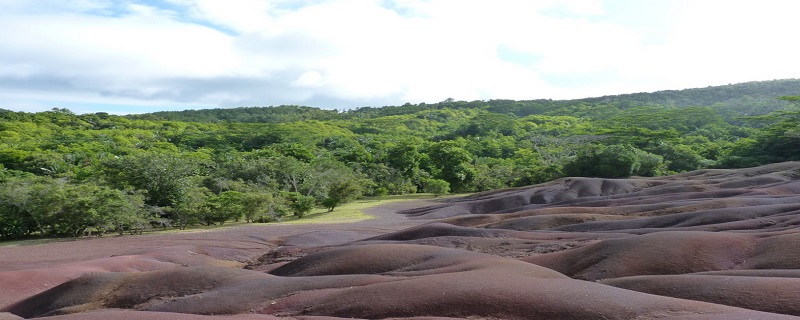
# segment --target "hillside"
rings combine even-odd
[[[711,88],[566,101],[445,101],[435,104],[360,109],[342,112],[295,106],[178,112],[124,117],[102,113],[77,115],[64,108],[38,113],[0,112],[0,239],[40,236],[78,236],[90,233],[138,233],[154,224],[184,228],[200,224],[223,224],[227,221],[269,222],[292,216],[300,218],[317,205],[334,211],[338,205],[365,195],[379,197],[389,194],[471,192],[532,185],[568,176],[579,177],[625,178],[631,176],[653,177],[707,168],[739,168],[800,159],[800,113],[792,103],[800,92],[800,80],[781,80]],[[762,112],[781,109],[761,116],[737,117],[743,111],[730,101],[755,101],[748,108]],[[707,105],[682,107],[671,101],[698,101]],[[163,120],[160,115],[174,116],[182,120]],[[781,98],[773,96],[786,93],[795,95]]]
[[[736,116],[765,114],[783,108],[787,105],[775,99],[781,96],[796,95],[800,89],[800,79],[781,80],[762,81],[680,90],[668,90],[649,93],[636,93],[570,100],[535,100],[517,101],[511,100],[467,101],[446,101],[434,104],[407,104],[402,106],[362,107],[339,112],[310,107],[294,106],[257,107],[171,111],[128,116],[133,119],[143,119],[200,122],[213,122],[224,121],[274,123],[308,120],[327,120],[414,114],[421,111],[446,108],[457,109],[480,109],[495,113],[511,113],[517,116],[540,114],[574,116],[573,106],[587,105],[596,106],[611,105],[621,109],[646,106],[674,107],[681,108],[697,106],[712,107],[730,120]]]
[[[682,108],[693,106],[709,106],[724,112],[730,111],[735,112],[739,115],[752,115],[765,114],[786,106],[776,101],[778,97],[783,96],[796,95],[800,84],[800,79],[778,80],[751,82],[680,90],[669,90],[650,93],[638,93],[583,99],[579,100],[592,103],[619,103],[635,105],[653,105],[670,106]]]

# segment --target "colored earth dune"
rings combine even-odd
[[[35,245],[0,247],[0,319],[461,319],[795,319],[800,311],[800,163],[790,162],[737,170],[703,170],[668,177],[619,179],[567,178],[540,185],[494,191],[461,198],[425,203],[391,203],[370,210],[378,218],[350,224],[312,225],[252,225],[201,232],[84,239]]]

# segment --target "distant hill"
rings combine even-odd
[[[624,102],[642,104],[652,104],[678,107],[701,106],[711,106],[718,103],[730,103],[734,100],[745,98],[773,100],[780,96],[797,94],[800,84],[800,79],[787,79],[783,80],[760,81],[718,86],[711,86],[704,88],[696,88],[680,90],[667,90],[648,93],[640,93],[613,95],[594,98],[579,99],[578,101],[583,101],[595,103],[603,103]]]
[[[312,107],[291,105],[283,105],[285,106],[265,107],[255,107],[223,108],[194,110],[174,111],[165,111],[152,113],[126,116],[133,119],[156,120],[184,121],[191,122],[222,122],[226,121],[239,122],[264,123],[281,123],[308,120],[329,120],[335,118],[339,112],[332,110],[326,110]]]
[[[381,117],[385,116],[413,114],[421,111],[435,109],[480,109],[495,113],[512,114],[517,116],[540,115],[566,115],[590,117],[601,117],[599,109],[625,109],[648,106],[679,108],[698,106],[712,107],[729,121],[739,116],[760,115],[786,107],[788,103],[775,99],[781,96],[797,94],[800,89],[800,79],[786,79],[780,80],[762,81],[679,90],[668,90],[649,93],[639,93],[615,95],[569,100],[521,100],[455,101],[451,99],[432,104],[405,104],[400,106],[362,107],[342,112],[306,106],[287,105],[266,107],[248,107],[156,112],[147,114],[131,115],[126,117],[134,119],[162,120],[196,122],[220,122],[281,123],[310,120],[326,120]]]
[[[637,105],[654,105],[683,108],[693,106],[710,106],[724,114],[739,116],[744,115],[759,115],[768,113],[785,107],[786,103],[775,99],[782,96],[797,95],[800,90],[800,79],[785,79],[779,80],[750,82],[720,86],[711,86],[704,88],[698,88],[679,90],[668,90],[649,93],[640,93],[617,95],[583,99],[577,100],[592,103],[609,103]]]

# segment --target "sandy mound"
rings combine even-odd
[[[800,290],[800,278],[762,277],[742,276],[704,275],[655,275],[653,276],[639,276],[605,280],[602,283],[617,287],[646,293],[715,303],[756,310],[785,314],[800,315],[800,304],[796,303]]]
[[[523,260],[553,269],[575,278],[592,280],[650,274],[677,274],[732,269],[745,263],[754,245],[754,236],[743,234],[725,234],[705,232],[660,232],[639,236],[634,236],[618,239],[611,239],[579,248],[524,258]]]
[[[421,218],[442,218],[465,214],[504,213],[538,209],[543,207],[564,205],[575,206],[580,203],[584,206],[617,206],[631,204],[650,204],[668,201],[727,198],[741,196],[756,196],[773,197],[783,195],[797,196],[800,191],[800,162],[789,162],[739,170],[703,170],[676,176],[642,179],[567,178],[536,186],[487,193],[465,198],[452,203],[404,211],[409,216]]]
[[[734,276],[766,277],[777,277],[796,278],[800,278],[800,269],[758,269],[752,270],[734,270],[712,271],[694,273],[692,274],[699,275],[711,275]]]
[[[479,228],[474,228],[462,227],[444,223],[431,223],[422,226],[411,228],[381,236],[374,237],[368,240],[383,240],[400,241],[427,238],[433,237],[446,236],[477,237],[485,238],[510,237],[516,233],[512,231],[502,230],[490,230]]]
[[[131,255],[127,255],[104,258],[81,262],[75,262],[51,268],[0,272],[0,305],[5,305],[51,288],[68,280],[73,279],[85,274],[113,272],[138,272],[159,270],[190,266],[204,266],[209,265],[239,267],[245,265],[240,261],[250,258],[239,250],[228,248],[189,246],[172,246],[168,247],[133,251]]]
[[[25,319],[10,313],[0,312],[0,320],[14,320]]]
[[[274,275],[240,269],[220,267],[193,267],[134,273],[109,273],[86,275],[11,306],[6,311],[26,317],[66,314],[102,309],[121,308],[143,311],[200,314],[235,314],[249,312],[287,316],[313,315],[368,319],[396,317],[433,316],[462,318],[469,317],[494,317],[506,319],[581,319],[604,318],[614,319],[649,318],[667,316],[684,318],[696,315],[713,316],[720,319],[742,317],[781,318],[773,315],[718,305],[641,294],[600,284],[571,279],[548,269],[516,260],[460,250],[414,245],[392,244],[371,244],[331,249],[303,257],[274,271]]]
[[[232,315],[218,316],[185,314],[159,312],[139,311],[120,309],[109,309],[103,310],[93,311],[75,314],[60,315],[58,316],[36,318],[43,320],[104,320],[113,319],[136,320],[233,320],[276,320],[281,319],[273,316],[254,314]]]
[[[628,217],[617,215],[589,214],[578,214],[574,213],[572,214],[536,215],[517,218],[506,219],[496,223],[485,225],[486,228],[494,228],[516,230],[520,231],[531,230],[539,230],[552,229],[577,224],[583,224],[589,222],[627,219]]]
[[[516,260],[474,252],[429,246],[402,244],[365,244],[331,249],[304,257],[287,264],[271,272],[273,275],[294,277],[307,276],[337,275],[354,274],[376,274],[392,276],[414,276],[467,271],[472,271],[480,269],[512,269],[521,276],[527,276],[539,278],[566,278],[565,276],[551,270],[537,266],[532,266]]]

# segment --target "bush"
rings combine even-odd
[[[383,187],[380,187],[374,190],[374,195],[380,200],[381,200],[388,195],[389,192],[388,192],[387,188]]]
[[[301,218],[306,214],[310,212],[314,207],[316,203],[316,199],[311,196],[306,196],[296,192],[290,192],[287,197],[290,202],[289,206],[292,212],[296,217]]]
[[[638,163],[638,168],[633,173],[633,175],[648,177],[658,176],[663,175],[667,168],[665,166],[663,157],[658,155],[647,152],[642,150],[636,149],[635,152],[636,156],[636,160]]]
[[[565,175],[570,176],[600,177],[607,178],[621,178],[628,177],[632,175],[649,176],[660,175],[664,169],[663,157],[650,153],[625,145],[618,145],[602,146],[592,145],[579,150],[578,154],[564,165],[563,171]]]
[[[697,152],[690,147],[685,145],[663,145],[656,151],[664,156],[669,170],[675,172],[681,172],[697,170],[713,163],[703,157]]]
[[[424,191],[428,193],[432,193],[436,197],[447,194],[450,190],[450,184],[446,181],[439,179],[427,179],[424,184]]]

